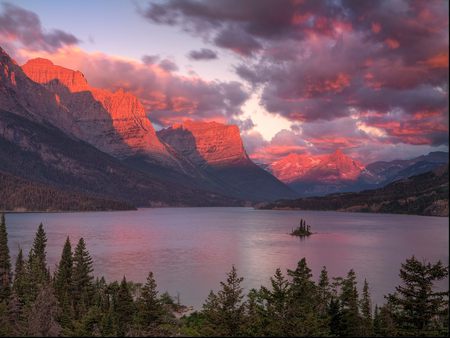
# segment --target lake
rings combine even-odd
[[[305,257],[316,281],[322,267],[326,266],[330,276],[344,276],[352,267],[357,273],[360,291],[365,277],[368,281],[374,303],[384,303],[383,295],[393,291],[400,281],[398,276],[400,264],[414,254],[417,258],[433,262],[439,259],[448,266],[449,234],[448,218],[400,215],[304,211],[255,210],[251,208],[156,208],[117,212],[54,213],[22,213],[6,215],[12,261],[15,262],[19,244],[27,255],[39,222],[43,223],[48,238],[47,258],[52,271],[59,260],[66,235],[70,236],[73,248],[80,237],[84,237],[94,262],[95,276],[104,276],[109,281],[122,279],[123,275],[136,282],[144,282],[149,271],[153,271],[161,293],[167,291],[174,296],[179,295],[181,303],[199,308],[211,289],[217,290],[233,263],[244,278],[243,285],[246,289],[266,285],[278,266],[285,272],[287,268],[294,269],[301,258]],[[300,218],[304,218],[316,233],[308,238],[302,239],[287,234],[298,224]],[[449,281],[443,281],[440,285],[444,287]]]

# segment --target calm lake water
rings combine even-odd
[[[400,281],[398,274],[401,263],[412,255],[433,262],[439,259],[448,266],[449,260],[449,218],[397,215],[304,211],[287,211],[255,210],[251,208],[162,208],[120,212],[53,213],[7,214],[7,221],[10,248],[14,262],[20,245],[28,253],[38,224],[42,221],[48,238],[47,252],[48,262],[53,270],[60,257],[65,238],[69,235],[74,246],[80,237],[84,237],[94,262],[95,275],[104,276],[108,281],[119,280],[125,275],[130,280],[144,283],[149,270],[154,272],[160,291],[167,291],[174,296],[179,293],[181,303],[200,308],[211,289],[216,290],[233,263],[245,279],[243,284],[246,289],[268,283],[276,268],[280,267],[285,273],[287,268],[294,269],[301,258],[305,256],[316,280],[322,267],[326,265],[330,276],[344,276],[352,267],[357,274],[360,290],[365,277],[369,282],[374,303],[383,303],[383,295],[393,291]],[[301,217],[307,220],[315,234],[303,240],[287,234],[298,224]],[[440,286],[448,285],[448,281],[443,281]]]

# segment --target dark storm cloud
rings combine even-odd
[[[34,13],[12,4],[8,3],[2,3],[2,12],[0,15],[0,33],[3,35],[3,39],[20,42],[30,50],[36,50],[53,51],[65,45],[73,45],[81,42],[78,38],[71,34],[58,29],[56,29],[46,32],[42,27],[39,17]]]
[[[216,52],[210,49],[203,48],[199,50],[192,50],[188,55],[188,56],[190,59],[198,61],[199,60],[210,60],[217,59],[218,57]]]

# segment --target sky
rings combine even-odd
[[[365,164],[375,161],[411,158],[432,151],[448,151],[448,60],[449,30],[448,1],[395,0],[377,1],[342,0],[181,0],[151,1],[101,0],[62,1],[17,0],[0,3],[0,44],[20,65],[33,57],[45,57],[62,66],[82,71],[91,85],[114,90],[121,88],[132,92],[139,97],[157,130],[188,119],[238,124],[248,154],[254,161],[269,163],[293,153],[314,155],[332,152],[339,149]]]

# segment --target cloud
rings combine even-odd
[[[167,59],[164,59],[159,62],[160,69],[161,68],[165,70],[165,71],[170,72],[176,71],[179,69],[175,62],[174,62],[171,60]]]
[[[0,32],[2,36],[1,43],[10,42],[19,43],[29,49],[37,51],[40,50],[51,52],[56,50],[64,46],[75,45],[81,41],[78,38],[71,34],[58,29],[54,29],[47,32],[43,29],[39,18],[35,13],[22,8],[13,4],[7,3],[2,3],[2,11],[0,14]]]
[[[166,126],[189,119],[204,120],[216,120],[225,122],[241,114],[241,105],[248,99],[248,94],[240,83],[234,82],[206,81],[197,77],[185,77],[172,74],[162,63],[142,63],[134,60],[113,56],[102,53],[89,53],[79,48],[73,47],[65,47],[53,52],[36,52],[23,49],[18,51],[22,60],[35,57],[43,57],[49,59],[58,65],[82,71],[91,85],[112,90],[122,88],[131,92],[138,96],[146,108],[151,120],[161,126]],[[151,61],[157,62],[157,58]],[[144,62],[149,60],[144,58]]]
[[[202,60],[213,60],[218,58],[217,53],[214,51],[210,49],[203,48],[199,50],[192,50],[188,55],[188,57],[192,60],[197,60],[195,61]]]

